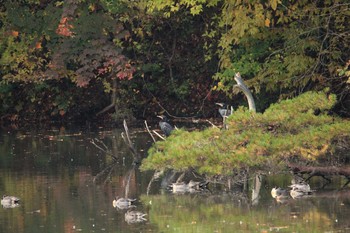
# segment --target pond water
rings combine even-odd
[[[120,136],[122,129],[70,130],[62,127],[49,130],[36,130],[26,131],[16,130],[0,131],[0,195],[12,195],[21,198],[19,205],[0,207],[0,232],[13,233],[24,233],[101,232],[350,232],[350,185],[340,190],[347,180],[340,178],[334,178],[332,183],[321,190],[326,181],[318,178],[312,178],[309,185],[317,191],[310,197],[297,199],[287,199],[280,204],[270,194],[271,188],[277,186],[288,187],[292,178],[288,175],[260,176],[261,189],[252,191],[254,179],[249,180],[244,192],[229,191],[222,187],[210,187],[211,191],[182,194],[174,194],[162,187],[160,178],[149,186],[154,172],[140,172],[134,163],[132,155]],[[116,196],[136,199],[131,210],[146,214],[142,220],[132,222],[124,216],[129,210],[115,208],[112,203]],[[152,141],[148,134],[136,129],[131,129],[131,138],[140,155],[145,156]],[[114,159],[104,150],[110,151],[115,157]]]

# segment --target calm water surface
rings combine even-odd
[[[81,130],[68,130],[64,128],[47,130],[22,131],[18,130],[0,131],[0,195],[14,195],[21,199],[20,205],[13,208],[0,208],[0,232],[13,233],[28,233],[97,232],[350,232],[350,187],[339,190],[346,181],[340,177],[331,184],[320,190],[325,181],[312,177],[311,187],[318,190],[312,197],[295,200],[289,199],[280,204],[269,195],[271,188],[277,186],[288,187],[292,178],[286,175],[280,176],[262,177],[258,198],[252,201],[252,179],[248,182],[247,192],[227,191],[222,188],[211,187],[211,192],[177,195],[161,188],[161,179],[153,183],[147,195],[147,189],[153,174],[152,172],[140,172],[133,162],[133,158],[120,136],[122,131],[117,129]],[[116,196],[133,198],[137,199],[132,209],[146,214],[146,221],[136,223],[126,222],[125,217],[126,210],[121,210],[113,207],[112,202]],[[151,139],[148,134],[136,129],[131,129],[133,142],[143,157],[151,144]],[[101,148],[109,151],[116,157],[116,161],[106,152],[93,145],[92,140]]]

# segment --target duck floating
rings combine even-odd
[[[1,200],[1,204],[3,207],[4,208],[14,208],[19,206],[20,199],[18,197],[12,196],[4,195]]]
[[[136,199],[124,198],[120,198],[116,197],[113,201],[112,203],[113,207],[120,209],[128,209],[132,207],[136,207],[135,206],[131,204],[136,201]]]

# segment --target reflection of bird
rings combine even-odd
[[[214,103],[219,106],[220,106],[219,110],[218,110],[221,116],[224,117],[230,116],[232,112],[231,111],[231,107],[228,105],[224,103]]]
[[[207,182],[203,182],[193,181],[192,180],[187,183],[187,184],[183,182],[172,183],[170,186],[170,189],[171,187],[173,193],[188,193],[186,192],[192,193],[202,191],[206,189],[208,184]]]
[[[278,188],[274,187],[273,189],[272,187],[271,194],[273,198],[279,198],[288,197],[289,195],[289,194],[288,190],[284,189],[283,189],[279,187]]]
[[[173,130],[174,128],[170,125],[166,116],[162,115],[160,116],[156,116],[159,117],[161,119],[159,123],[159,125],[163,133],[167,136],[169,136]]]
[[[297,190],[301,192],[310,192],[312,191],[309,184],[305,183],[296,183],[289,186],[290,187],[295,190]]]
[[[19,206],[20,199],[14,196],[10,196],[4,195],[1,200],[1,205],[5,208],[13,208]]]
[[[312,191],[305,192],[305,191],[298,190],[297,188],[292,188],[292,190],[290,190],[290,196],[294,199],[303,197],[308,196],[312,194]]]
[[[147,214],[141,213],[143,212],[135,211],[127,211],[125,214],[125,221],[128,223],[137,223],[142,222],[147,220],[148,219],[144,218]]]
[[[113,201],[113,207],[116,207],[120,209],[127,209],[134,206],[132,204],[135,200],[136,202],[136,199],[122,198],[116,199],[119,197],[116,197]]]

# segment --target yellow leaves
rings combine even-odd
[[[223,87],[223,83],[222,82],[218,82],[218,87],[221,88]]]
[[[265,21],[265,25],[266,27],[270,27],[270,19],[266,18]]]
[[[277,0],[272,0],[271,3],[271,8],[274,10],[278,9],[277,8]]]
[[[302,148],[304,147],[299,148],[300,153],[303,157],[308,159],[311,160],[316,160],[319,156],[323,155],[328,152],[330,146],[329,144],[325,144],[320,147],[316,148],[310,147],[312,148]]]
[[[198,15],[202,10],[202,5],[195,5],[191,7],[190,10],[191,14],[194,15]]]
[[[178,11],[180,6],[178,2],[177,4],[173,5],[170,6],[170,11],[173,12],[177,12]]]
[[[275,11],[277,9],[277,5],[282,2],[279,0],[270,0],[270,4],[272,9]]]

